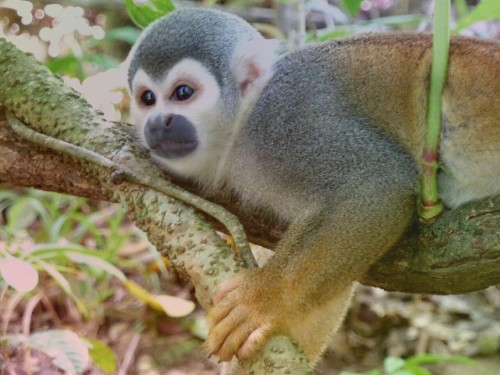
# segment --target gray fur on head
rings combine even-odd
[[[225,86],[231,66],[231,55],[240,39],[252,40],[262,37],[250,24],[238,17],[218,11],[200,8],[188,8],[175,11],[149,25],[144,31],[133,50],[128,73],[128,82],[130,87],[137,70],[141,68],[154,80],[160,81],[171,67],[184,58],[191,58],[200,62],[212,72],[221,86]]]

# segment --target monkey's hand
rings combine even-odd
[[[292,300],[282,301],[284,295],[293,295],[293,293],[284,293],[283,287],[285,283],[271,270],[265,267],[260,269],[246,270],[234,278],[221,284],[213,297],[214,306],[208,314],[209,322],[209,336],[206,344],[210,353],[219,357],[220,361],[229,361],[235,354],[240,360],[247,358],[259,347],[270,333],[285,330],[290,323],[289,318],[294,317],[294,321],[297,322],[297,306]],[[289,311],[291,306],[295,311]]]
[[[209,313],[209,336],[207,342],[208,350],[222,361],[228,361],[235,355],[240,359],[248,358],[264,341],[271,334],[281,333],[296,339],[312,363],[318,360],[331,335],[341,324],[349,303],[353,283],[399,239],[413,217],[414,201],[413,188],[404,186],[399,189],[382,189],[383,193],[358,189],[377,185],[367,184],[359,186],[354,199],[340,200],[335,206],[335,213],[316,215],[306,220],[292,223],[273,256],[262,268],[243,271],[233,279],[221,284],[214,297],[214,306]],[[370,193],[374,201],[365,202]]]

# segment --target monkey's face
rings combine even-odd
[[[143,70],[139,68],[132,81],[131,93],[133,98],[132,103],[132,114],[136,123],[140,127],[139,134],[145,145],[150,149],[153,156],[158,162],[173,172],[186,176],[197,175],[200,168],[205,168],[210,161],[211,146],[215,141],[213,137],[221,137],[219,129],[222,115],[218,109],[222,109],[221,97],[221,90],[214,76],[198,61],[190,59],[184,59],[173,66],[161,79],[156,81]]]

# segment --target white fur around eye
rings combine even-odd
[[[179,85],[186,84],[195,90],[192,98],[185,102],[177,102],[173,101],[169,103],[174,111],[179,114],[186,114],[190,117],[197,117],[205,115],[207,110],[212,112],[219,100],[220,92],[218,83],[213,75],[200,62],[190,59],[184,59],[179,62],[171,69],[166,78],[165,84],[162,89],[166,96],[171,96]]]
[[[132,114],[138,127],[138,133],[145,146],[143,128],[148,118],[158,115],[182,115],[195,126],[199,145],[191,154],[178,158],[164,158],[157,156],[153,153],[152,157],[167,170],[181,176],[194,178],[203,183],[209,184],[217,173],[224,148],[220,144],[222,138],[227,137],[226,133],[231,127],[227,125],[230,121],[223,109],[220,86],[212,73],[199,62],[191,59],[184,59],[175,64],[160,80],[154,80],[141,69],[137,71],[132,83]],[[181,85],[187,85],[194,89],[194,93],[188,100],[180,101],[172,98],[176,88]],[[140,96],[145,89],[153,91],[156,96],[156,103],[150,107],[141,105]]]
[[[186,117],[196,128],[199,144],[195,151],[183,158],[157,160],[175,173],[187,177],[193,177],[202,182],[212,179],[219,162],[221,149],[214,144],[214,140],[220,139],[221,125],[224,121],[221,118],[222,114],[219,109],[221,105],[221,93],[219,85],[213,74],[198,61],[190,59],[184,59],[179,62],[169,71],[161,88],[164,95],[165,106],[173,113]],[[173,101],[171,97],[177,87],[184,84],[192,87],[195,91],[192,97],[185,101]]]
[[[145,73],[143,69],[138,69],[132,81],[131,96],[131,112],[132,118],[134,123],[140,126],[143,126],[143,121],[145,121],[151,111],[153,111],[158,104],[158,96],[160,89],[156,83]],[[145,106],[140,103],[140,97],[142,93],[145,89],[153,91],[153,92],[157,98],[157,103],[152,106]]]

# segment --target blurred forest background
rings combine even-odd
[[[205,314],[196,304],[192,286],[177,275],[117,205],[0,184],[0,368],[3,374],[138,374],[145,375],[218,374],[218,366],[208,359],[201,346],[206,334]],[[407,295],[359,286],[344,327],[331,344],[327,354],[316,370],[316,374],[366,374],[421,375],[500,374],[500,288],[492,287],[480,292],[457,296]],[[124,71],[119,67],[141,31],[134,25],[122,0],[25,1],[19,0],[0,0],[0,36],[29,52],[82,94],[110,120],[126,122],[129,102],[124,85]],[[290,48],[363,32],[398,31],[432,31],[432,0],[312,0],[303,1],[255,0],[205,0],[200,2],[178,1],[175,6],[190,5],[216,7],[243,16],[267,37],[287,39]],[[458,0],[453,3],[451,30],[466,35],[500,39],[500,0],[469,1]],[[300,26],[304,19],[307,32]]]

